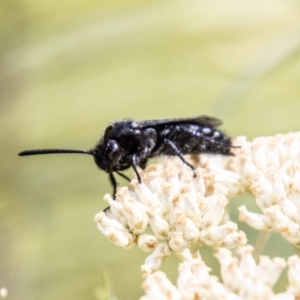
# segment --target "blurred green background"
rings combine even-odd
[[[7,287],[9,294],[8,299],[137,299],[142,293],[140,267],[147,255],[136,248],[126,251],[113,245],[97,231],[93,218],[96,213],[106,206],[101,197],[111,190],[105,173],[97,170],[91,158],[83,155],[63,155],[20,158],[17,153],[25,149],[51,147],[92,148],[110,121],[130,117],[136,120],[189,116],[207,114],[221,118],[225,123],[223,128],[232,136],[245,135],[253,137],[299,130],[300,100],[300,2],[289,0],[244,1],[234,0],[145,1],[127,0],[105,1],[101,0],[71,1],[1,0],[0,5],[0,149],[1,153],[0,218],[0,287]],[[172,258],[165,262],[163,270],[169,273],[172,280],[176,278],[177,260]],[[275,238],[272,249],[283,246]],[[281,248],[278,252],[287,253],[287,248]]]

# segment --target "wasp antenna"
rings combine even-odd
[[[76,153],[85,154],[94,155],[94,151],[92,150],[66,149],[33,149],[31,150],[27,150],[23,151],[18,154],[20,156],[38,155],[49,154],[54,154],[71,153]]]

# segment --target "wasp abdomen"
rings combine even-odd
[[[162,130],[162,138],[167,139],[173,142],[181,153],[182,154],[197,154],[204,153],[221,154],[230,155],[230,149],[232,145],[231,143],[231,139],[224,134],[223,132],[212,127],[195,124],[183,124],[179,125],[171,126]],[[174,155],[174,151],[168,145],[164,145],[159,152],[160,154],[169,155]]]

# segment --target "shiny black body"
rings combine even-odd
[[[128,180],[130,179],[120,172],[131,167],[133,168],[140,183],[141,179],[137,167],[144,169],[146,167],[148,159],[162,155],[173,156],[177,156],[194,171],[194,167],[185,160],[183,155],[188,154],[198,154],[205,153],[231,155],[230,151],[232,147],[231,139],[219,130],[215,128],[223,123],[216,118],[205,116],[198,116],[189,118],[171,119],[155,120],[135,122],[131,120],[124,120],[115,122],[108,126],[99,142],[94,149],[90,150],[54,149],[43,149],[23,151],[19,155],[51,154],[54,153],[81,153],[93,155],[95,162],[99,168],[108,173],[110,181],[113,187],[113,193],[116,194],[116,190],[117,184],[113,172],[115,172]]]

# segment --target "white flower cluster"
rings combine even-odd
[[[281,233],[283,237],[296,247],[300,247],[300,133],[291,133],[286,135],[277,135],[273,137],[255,139],[252,143],[247,142],[245,147],[239,150],[240,173],[242,177],[243,185],[247,187],[256,198],[256,202],[263,214],[252,213],[248,211],[244,205],[239,208],[240,214],[240,220],[248,223],[248,225],[260,230],[275,230]]]
[[[171,283],[163,272],[157,271],[147,277],[143,284],[145,295],[139,300],[191,300],[189,299],[232,300],[264,299],[273,300],[292,300],[299,296],[300,290],[300,259],[295,255],[289,258],[288,263],[288,270],[289,288],[283,293],[275,294],[272,289],[286,265],[285,259],[279,258],[275,258],[271,259],[266,256],[261,256],[258,264],[256,264],[252,256],[252,246],[244,246],[239,248],[238,257],[232,255],[231,251],[221,247],[216,254],[221,266],[221,278],[223,282],[221,284],[217,277],[209,274],[210,269],[206,266],[204,261],[200,258],[196,258],[189,261],[187,260],[180,264],[179,269],[179,274],[176,287]]]
[[[144,277],[159,268],[162,262],[173,252],[182,257],[198,257],[200,246],[204,244],[215,247],[225,247],[231,249],[246,243],[245,233],[238,231],[237,224],[224,220],[225,210],[228,200],[226,196],[228,188],[216,182],[212,191],[206,192],[204,169],[198,169],[196,178],[193,178],[191,170],[186,167],[180,166],[180,168],[171,163],[167,168],[161,165],[149,167],[142,177],[143,183],[139,184],[133,179],[134,191],[130,191],[125,186],[118,191],[116,202],[108,194],[104,198],[110,206],[109,210],[97,214],[95,218],[99,229],[114,243],[125,248],[129,248],[136,244],[142,249],[147,252],[154,249],[153,253],[148,256],[142,270]],[[152,234],[148,234],[148,228],[152,229]]]
[[[115,199],[108,195],[103,198],[111,208],[97,214],[95,218],[98,229],[116,245],[126,248],[136,245],[146,252],[151,252],[141,269],[143,275],[146,279],[144,286],[147,295],[142,299],[284,299],[294,299],[295,295],[300,298],[300,281],[300,266],[298,257],[290,257],[286,263],[283,259],[277,258],[272,260],[262,256],[257,266],[252,257],[252,249],[244,246],[247,241],[245,233],[238,230],[237,224],[230,221],[226,208],[230,199],[247,192],[253,194],[262,213],[258,214],[247,210],[245,206],[239,207],[240,219],[258,230],[277,230],[294,246],[300,247],[300,133],[289,134],[256,139],[252,142],[247,141],[245,137],[236,138],[234,144],[242,147],[234,149],[235,156],[210,155],[190,156],[189,160],[196,168],[197,177],[193,177],[191,170],[176,157],[162,158],[159,164],[150,166],[144,171],[139,171],[142,176],[142,184],[138,184],[137,180],[132,180],[130,190],[126,187],[120,188]],[[214,277],[209,275],[209,271],[200,257],[199,249],[203,244],[213,247],[217,252],[216,256],[220,261],[223,284]],[[178,282],[178,287],[173,286],[161,272],[153,272],[159,269],[163,261],[174,252],[183,262],[180,267]],[[285,294],[273,295],[272,288],[285,264],[289,266],[289,285]],[[153,297],[155,292],[175,296],[163,297]],[[258,290],[257,295],[253,294],[256,286]],[[188,273],[190,280],[185,282]],[[240,256],[240,262],[234,255]],[[194,297],[189,297],[189,290]]]

